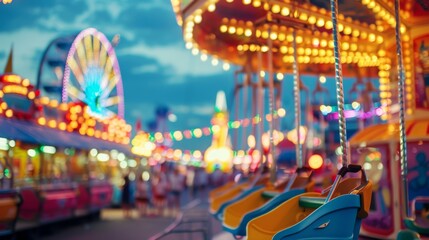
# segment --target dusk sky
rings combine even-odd
[[[137,119],[142,119],[144,130],[147,123],[155,118],[154,109],[160,105],[166,105],[177,117],[176,123],[168,123],[169,130],[182,130],[209,126],[214,109],[216,91],[225,90],[229,107],[233,88],[233,71],[237,69],[235,65],[226,73],[220,65],[212,66],[210,61],[202,62],[198,56],[194,56],[185,48],[180,27],[177,24],[169,0],[147,0],[139,1],[123,0],[119,1],[85,0],[46,0],[42,1],[28,0],[15,0],[9,5],[0,4],[0,66],[3,70],[11,45],[14,50],[14,72],[28,78],[35,84],[38,67],[43,51],[52,40],[58,37],[75,34],[88,27],[95,27],[110,39],[116,34],[120,34],[120,43],[115,49],[121,71],[124,88],[125,104],[125,118],[133,127]],[[198,149],[203,150],[209,146],[212,137],[206,137],[199,140],[186,140],[176,143],[174,147],[193,150]],[[290,126],[293,122],[292,89],[284,89],[283,104],[288,112],[288,118],[283,120],[282,126]],[[315,77],[304,78],[304,83],[314,86]],[[335,83],[331,77],[327,83],[329,89],[335,90]],[[292,77],[288,75],[284,81],[291,81]],[[346,91],[350,86],[350,80],[346,84]]]

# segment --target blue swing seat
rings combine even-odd
[[[291,240],[296,239],[333,240],[337,239],[350,240],[357,240],[359,233],[362,218],[364,218],[368,215],[371,199],[372,187],[372,183],[366,179],[365,174],[359,165],[350,165],[340,170],[334,185],[334,189],[330,189],[328,194],[310,193],[306,193],[293,197],[279,205],[271,211],[260,216],[250,221],[247,226],[247,232],[248,240],[281,239],[286,239]],[[355,172],[361,171],[362,175],[360,179],[352,178],[340,180],[347,172]],[[330,201],[325,200],[327,196],[331,196]]]

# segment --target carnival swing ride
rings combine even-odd
[[[171,0],[178,24],[182,27],[186,47],[196,54],[209,55],[216,59],[244,67],[257,76],[267,75],[270,88],[270,113],[275,112],[273,97],[273,77],[292,72],[295,77],[294,88],[299,90],[299,75],[315,75],[336,76],[341,157],[342,166],[331,188],[324,193],[304,193],[278,205],[271,211],[250,220],[245,230],[238,232],[230,224],[226,224],[227,212],[219,213],[226,229],[236,235],[247,235],[249,239],[309,239],[323,236],[327,238],[356,239],[359,234],[380,238],[394,238],[403,228],[408,228],[424,236],[428,234],[428,177],[426,144],[428,111],[427,83],[429,64],[428,49],[429,5],[423,1],[373,0],[329,2],[317,0],[302,1],[252,0],[199,0],[189,1]],[[380,115],[384,123],[364,128],[350,139],[350,153],[347,143],[344,110],[343,76],[357,78],[365,73],[369,79],[378,78],[378,88],[381,107],[358,113],[363,116]],[[349,172],[361,172],[361,179],[348,178],[341,180]],[[297,161],[303,161],[301,145],[297,144]],[[299,107],[295,113],[296,127],[300,125]],[[232,208],[234,202],[246,198],[243,194],[227,204]],[[242,213],[234,219],[235,225],[244,219]],[[270,164],[272,174],[276,171],[276,161]],[[223,195],[221,190],[210,196],[212,201],[216,195]],[[373,86],[367,83],[367,92],[373,92]],[[295,94],[295,104],[299,103],[299,94]],[[271,175],[271,184],[275,179],[275,173]],[[271,137],[271,150],[274,144]],[[401,172],[402,180],[397,177]]]

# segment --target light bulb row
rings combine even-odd
[[[396,23],[395,16],[391,14],[389,10],[385,9],[382,5],[373,0],[362,0],[362,4],[374,12],[375,15],[386,22],[390,27],[394,28],[396,27]],[[406,28],[404,24],[401,24],[401,25],[400,29],[401,33],[405,33],[407,29]],[[392,4],[389,6],[393,8]]]
[[[267,11],[286,17],[292,17],[300,20],[301,21],[327,30],[331,30],[333,26],[331,19],[330,12],[323,8],[319,8],[313,5],[305,4],[300,4],[299,10],[293,10],[296,3],[289,1],[271,1],[275,4],[262,3],[261,0],[243,0],[243,4],[248,5],[252,4],[255,8],[262,7]],[[345,17],[341,12],[338,16],[339,27],[339,31],[346,35],[357,37],[362,39],[373,38],[377,38],[384,29],[378,29],[376,24],[372,24],[362,23],[349,17]]]
[[[285,41],[292,42],[293,38],[292,34],[294,30],[292,27],[287,27],[283,25],[271,24],[265,24],[256,28],[254,27],[252,22],[248,21],[247,22],[240,20],[223,18],[219,27],[219,32],[234,35],[249,37],[254,36],[265,39],[277,40],[281,42]],[[363,32],[359,37],[351,34],[347,35],[347,34],[342,37],[342,41],[370,44],[381,44],[384,40],[383,36],[379,34]],[[308,39],[314,39],[312,37],[327,41],[332,39],[332,35],[327,32],[315,30],[304,30],[300,29],[296,31],[298,36],[296,40],[298,44],[303,43],[303,35]],[[317,44],[317,40],[309,40],[311,44]],[[356,29],[352,32],[359,32]],[[347,32],[348,27],[344,32]],[[340,26],[339,29],[343,29]]]

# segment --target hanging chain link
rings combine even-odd
[[[293,55],[294,59],[293,66],[294,90],[294,102],[295,118],[295,122],[297,137],[296,152],[297,164],[299,168],[303,167],[303,151],[301,141],[300,125],[301,123],[301,110],[300,87],[300,78],[299,74],[297,54],[296,37],[296,31],[294,28],[293,33],[293,47],[294,51]]]
[[[395,0],[395,15],[396,25],[395,29],[396,39],[397,57],[398,65],[398,94],[400,110],[399,113],[400,151],[401,174],[403,185],[403,193],[404,199],[405,211],[407,218],[409,215],[408,185],[407,176],[408,172],[407,161],[407,152],[405,126],[405,110],[404,91],[405,73],[403,63],[403,59],[400,28],[399,4],[399,0]]]
[[[342,68],[340,55],[339,48],[340,40],[339,42],[339,37],[337,21],[338,11],[338,5],[337,0],[331,0],[330,2],[331,8],[331,12],[333,28],[332,30],[333,34],[334,47],[335,69],[336,87],[339,121],[340,146],[342,153],[342,165],[347,167],[348,163],[348,151],[347,146],[346,125],[346,121],[344,113],[344,92],[343,85]]]

